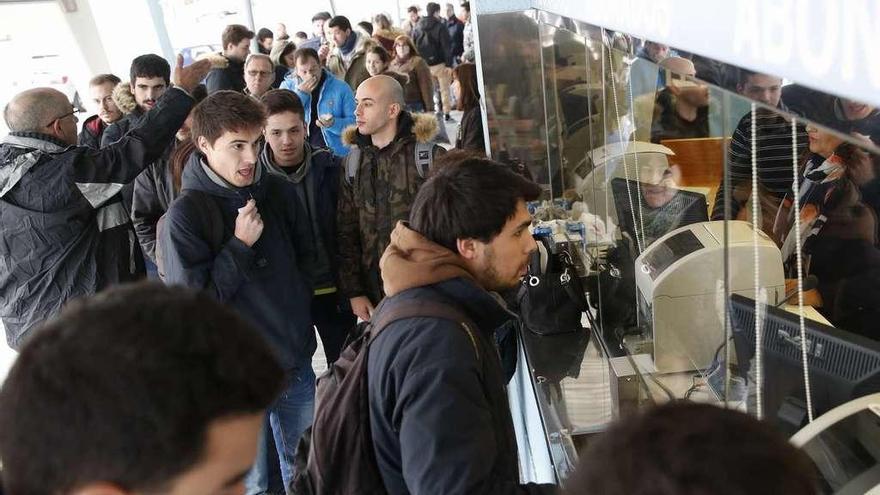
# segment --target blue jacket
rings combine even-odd
[[[334,125],[329,128],[322,128],[322,133],[326,144],[335,154],[342,157],[348,155],[349,149],[342,141],[342,133],[349,126],[355,124],[355,110],[356,106],[354,95],[348,84],[336,77],[327,70],[323,69],[326,78],[321,88],[318,101],[318,114],[332,114],[334,118]],[[281,84],[281,89],[287,89],[295,92],[302,101],[305,111],[305,121],[307,126],[311,121],[311,94],[296,89],[300,80],[292,70]]]
[[[167,282],[206,290],[220,301],[233,307],[259,331],[276,353],[286,370],[293,370],[301,366],[310,366],[316,343],[310,315],[311,289],[306,273],[313,260],[313,242],[308,224],[298,202],[289,200],[294,194],[291,183],[256,166],[254,185],[244,188],[235,188],[209,169],[200,153],[193,153],[185,168],[182,180],[182,194],[170,206],[158,239],[162,247]],[[233,236],[238,207],[242,207],[251,196],[255,199],[264,224],[262,235],[251,248]],[[225,242],[214,253],[196,203],[200,197],[186,194],[187,190],[197,190],[208,194],[223,218]]]

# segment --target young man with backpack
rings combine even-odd
[[[237,311],[256,327],[276,354],[286,373],[286,386],[279,399],[268,408],[268,419],[281,462],[281,474],[286,484],[291,479],[294,449],[302,432],[311,424],[314,398],[314,373],[310,364],[316,345],[310,310],[312,293],[311,270],[314,265],[314,241],[307,216],[297,201],[290,201],[296,195],[293,184],[284,178],[267,172],[259,163],[258,159],[266,117],[263,105],[240,92],[218,91],[201,102],[192,112],[192,141],[195,147],[184,169],[181,194],[169,208],[159,235],[166,282],[204,290]],[[264,479],[265,464],[258,464],[248,481]]]
[[[495,292],[516,287],[527,270],[529,259],[536,246],[529,229],[532,220],[525,203],[540,196],[541,187],[511,172],[508,167],[484,158],[468,158],[438,168],[417,193],[408,223],[398,222],[381,262],[386,295],[360,339],[356,340],[329,371],[332,376],[319,381],[315,424],[300,448],[309,450],[307,466],[297,478],[296,493],[348,493],[357,486],[359,493],[427,493],[466,494],[554,493],[556,487],[544,485],[520,485],[516,443],[501,364],[495,346],[495,330],[515,318]],[[307,456],[298,453],[300,463]]]
[[[445,152],[443,148],[432,143],[438,128],[436,120],[430,114],[412,114],[406,111],[403,88],[392,77],[377,75],[363,82],[357,89],[356,125],[348,128],[343,134],[343,142],[353,148],[342,164],[345,170],[339,197],[337,230],[340,259],[340,287],[344,295],[350,299],[353,312],[363,320],[370,320],[370,314],[383,296],[382,285],[379,274],[379,260],[388,242],[395,223],[408,217],[415,196],[426,177],[431,160]]]
[[[424,59],[429,66],[432,77],[438,82],[443,112],[447,121],[451,120],[450,113],[451,109],[450,88],[452,81],[451,68],[453,64],[452,43],[446,23],[440,16],[440,4],[431,1],[427,6],[427,15],[421,18],[413,30],[412,37],[420,56]]]

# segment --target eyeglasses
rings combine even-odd
[[[78,113],[78,110],[74,109],[69,112],[57,117],[49,122],[46,126],[47,127],[51,126],[54,122],[59,121],[67,117],[71,116],[75,116],[76,113]]]
[[[271,73],[273,72],[249,70],[251,71],[247,71],[247,74],[251,77],[268,77],[273,74]]]

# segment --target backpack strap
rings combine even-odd
[[[426,179],[433,164],[433,151],[435,146],[433,142],[416,142],[414,153],[415,162],[419,176],[423,179]]]
[[[361,154],[361,148],[356,146],[350,150],[343,160],[343,165],[345,169],[345,177],[346,183],[350,186],[352,185],[360,164]]]
[[[203,191],[188,189],[183,194],[191,196],[197,212],[199,220],[204,229],[208,242],[213,253],[216,254],[221,248],[225,240],[225,236],[226,230],[221,211],[212,196]]]
[[[370,335],[368,345],[372,343],[384,329],[394,322],[404,319],[417,317],[440,318],[458,323],[468,336],[474,349],[475,355],[478,362],[482,361],[478,345],[478,337],[475,333],[477,328],[470,318],[457,308],[451,305],[430,300],[398,300],[392,297],[384,299],[374,313],[377,317],[370,324]]]

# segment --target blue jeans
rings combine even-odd
[[[255,463],[245,481],[247,495],[277,492],[277,476],[271,476],[279,465],[283,487],[291,486],[294,474],[293,470],[296,448],[302,434],[312,423],[314,410],[315,388],[315,375],[310,363],[287,375],[287,383],[280,395],[267,411],[267,420]]]

